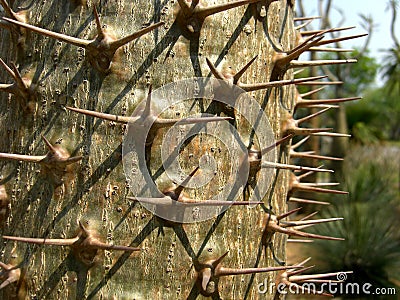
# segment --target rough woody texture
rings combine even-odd
[[[12,297],[17,289],[20,298],[39,299],[180,299],[202,297],[196,289],[196,274],[192,259],[197,258],[201,262],[217,258],[229,250],[222,265],[236,268],[278,266],[271,253],[261,242],[265,212],[262,208],[233,207],[217,218],[194,224],[164,226],[139,204],[127,199],[130,193],[123,170],[121,144],[124,137],[125,125],[78,114],[65,108],[69,106],[128,116],[145,97],[151,83],[154,89],[171,82],[195,76],[210,76],[206,58],[222,69],[230,66],[237,71],[254,57],[259,56],[240,80],[245,83],[268,82],[273,66],[275,52],[292,49],[295,45],[292,8],[289,1],[264,1],[235,8],[206,18],[199,35],[182,34],[177,20],[178,2],[173,0],[99,1],[28,1],[10,2],[14,11],[25,14],[27,23],[53,31],[84,39],[92,39],[97,34],[93,6],[97,7],[101,22],[107,31],[119,38],[161,21],[166,24],[120,48],[108,74],[101,73],[86,61],[84,49],[29,31],[17,47],[14,24],[13,36],[7,28],[1,28],[0,56],[9,67],[13,61],[23,76],[31,80],[35,90],[28,102],[15,95],[2,93],[0,104],[0,152],[45,156],[48,150],[40,135],[45,136],[52,144],[64,148],[73,156],[83,155],[82,160],[69,166],[61,184],[46,170],[36,163],[0,160],[1,184],[5,186],[10,201],[8,218],[1,224],[3,235],[28,237],[69,238],[76,236],[80,220],[88,229],[96,231],[100,240],[112,244],[139,247],[142,251],[126,252],[112,250],[100,251],[93,266],[89,267],[75,257],[68,246],[35,245],[4,240],[1,246],[1,261],[21,267],[23,279],[16,285],[11,285],[0,291],[1,298]],[[199,192],[191,191],[191,197],[206,199],[214,194],[229,174],[230,163],[226,148],[211,137],[195,138],[183,151],[179,159],[187,174],[198,165],[196,158],[205,153],[213,155],[218,162],[217,174],[210,185]],[[257,285],[265,280],[274,283],[276,272],[259,274],[220,277],[218,286],[219,296],[224,299],[258,299]],[[277,138],[281,137],[281,123],[285,114],[283,107],[290,107],[293,100],[293,86],[250,93],[265,109]],[[266,208],[271,203],[273,212],[278,214],[286,211],[288,171],[280,171],[264,201]],[[201,104],[190,101],[181,106],[170,109],[169,116],[182,117],[205,108]],[[161,130],[152,147],[151,169],[154,174],[160,167],[159,150],[163,139]],[[285,235],[276,235],[272,244],[276,257],[285,262]],[[172,186],[172,182],[162,175],[155,180],[162,187]],[[200,7],[230,2],[225,0],[200,1]],[[12,79],[2,68],[1,83],[13,83]],[[287,72],[283,79],[290,79],[293,72]],[[274,293],[267,293],[265,299],[273,299]],[[285,148],[279,160],[285,162]]]

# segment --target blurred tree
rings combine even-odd
[[[398,0],[390,0],[388,4],[388,9],[391,10],[392,15],[390,32],[394,45],[393,47],[388,49],[384,50],[387,54],[384,58],[382,69],[382,76],[385,81],[386,90],[388,94],[400,93],[400,44],[395,32],[395,27],[397,16],[397,12],[399,5]]]
[[[386,85],[383,87],[371,90],[366,93],[362,102],[349,104],[347,107],[347,118],[350,131],[356,141],[366,144],[380,140],[388,140],[395,141],[400,139],[400,102],[397,95],[388,92],[389,87]]]

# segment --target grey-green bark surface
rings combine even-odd
[[[23,103],[13,95],[2,93],[0,104],[1,139],[0,152],[41,155],[48,152],[40,135],[68,150],[71,155],[82,155],[83,159],[72,166],[62,185],[56,186],[36,163],[0,161],[1,185],[5,186],[10,199],[8,219],[2,224],[2,235],[31,237],[66,238],[75,236],[79,220],[97,232],[100,240],[117,245],[129,245],[142,248],[141,252],[100,251],[94,266],[90,269],[75,259],[68,247],[33,245],[3,240],[1,247],[1,260],[22,267],[24,285],[11,285],[0,292],[5,299],[12,296],[18,288],[20,296],[35,299],[182,299],[196,296],[195,275],[192,259],[197,256],[200,261],[218,257],[229,251],[222,265],[236,268],[277,266],[270,251],[261,245],[264,212],[262,208],[231,207],[224,215],[203,222],[162,228],[150,212],[126,198],[130,194],[121,162],[125,125],[84,116],[65,109],[65,105],[121,115],[130,115],[141,100],[145,97],[150,83],[155,88],[185,78],[210,75],[205,57],[217,65],[239,69],[256,55],[257,59],[241,79],[244,83],[267,82],[271,72],[274,52],[294,48],[292,9],[286,0],[271,3],[265,18],[256,18],[258,5],[246,5],[206,18],[198,40],[184,37],[174,22],[178,5],[177,1],[89,1],[83,5],[74,6],[69,0],[58,1],[13,1],[12,8],[17,11],[25,11],[30,24],[76,37],[90,39],[97,33],[92,8],[96,4],[103,25],[117,37],[125,36],[151,23],[164,21],[165,25],[122,47],[110,74],[103,75],[86,62],[83,49],[32,32],[28,32],[23,50],[17,48],[7,29],[1,29],[0,57],[8,64],[15,62],[23,75],[31,78],[36,87],[36,98],[24,112]],[[214,194],[227,177],[230,164],[226,149],[211,137],[196,138],[182,153],[179,159],[187,174],[197,165],[196,158],[205,153],[213,155],[218,162],[218,174],[209,185],[200,192],[192,191],[190,195],[204,199]],[[219,295],[224,299],[258,299],[257,285],[266,279],[273,283],[276,273],[266,273],[254,276],[248,275],[221,277],[219,284]],[[289,107],[293,93],[292,87],[250,93],[266,110],[277,139],[281,135],[282,101]],[[269,200],[275,213],[286,212],[287,177],[280,171],[272,191],[263,199],[267,208]],[[170,116],[182,116],[201,111],[201,105],[192,101],[170,111]],[[163,134],[162,130],[153,145],[151,167],[153,174],[160,166],[159,152]],[[285,237],[278,234],[273,241],[276,256],[285,260]],[[173,183],[162,175],[155,181],[161,186],[169,186]],[[1,69],[1,82],[9,84],[13,80]],[[211,5],[227,1],[200,1],[201,5]],[[213,154],[213,146],[222,150]],[[273,299],[273,293],[264,296]]]

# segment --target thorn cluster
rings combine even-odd
[[[334,190],[330,189],[322,188],[319,186],[328,185],[338,185],[335,183],[317,183],[313,184],[305,183],[300,182],[301,178],[305,178],[304,177],[309,175],[309,173],[303,174],[303,176],[297,176],[293,173],[291,173],[289,181],[289,191],[287,195],[292,196],[294,192],[298,191],[313,192],[318,193],[339,194],[343,194],[347,195],[348,193],[349,192],[338,190]]]
[[[293,291],[298,291],[299,294],[314,294],[318,295],[323,296],[333,297],[333,295],[318,289],[311,289],[309,284],[313,284],[315,286],[322,283],[339,283],[344,281],[338,280],[338,275],[353,273],[351,272],[337,272],[317,274],[305,275],[300,274],[313,268],[315,266],[303,267],[300,269],[290,269],[280,272],[277,278],[276,283],[277,285],[282,284],[286,287]],[[311,259],[309,258],[304,261],[298,265],[305,266],[303,265]],[[328,279],[332,277],[336,279]]]
[[[7,22],[0,20],[0,27],[2,27],[10,30],[12,35],[16,42],[17,46],[24,46],[25,44],[26,37],[26,33],[25,29],[18,27],[20,26],[13,25]],[[27,20],[27,16],[25,12],[23,11],[18,12],[14,12],[6,0],[0,0],[0,5],[2,6],[5,13],[6,17],[16,21],[22,22],[26,22]]]
[[[97,30],[97,34],[95,38],[91,40],[80,39],[63,34],[54,32],[32,25],[26,24],[26,23],[3,17],[3,20],[10,23],[45,36],[53,38],[85,49],[88,60],[97,70],[103,73],[107,73],[111,70],[111,65],[114,59],[114,55],[119,48],[153,30],[163,25],[163,22],[156,23],[118,40],[105,30],[102,25],[95,5],[93,11],[95,18]]]
[[[273,69],[271,73],[271,80],[276,80],[283,77],[287,70],[292,68],[307,67],[311,67],[327,65],[341,64],[354,63],[358,61],[354,59],[336,60],[323,60],[305,61],[301,61],[297,60],[299,56],[303,53],[307,51],[314,51],[323,50],[317,46],[325,45],[351,39],[357,38],[365,35],[366,34],[331,39],[329,40],[324,40],[324,34],[340,30],[340,28],[333,28],[331,29],[318,31],[305,39],[301,38],[299,39],[299,43],[296,47],[289,51],[276,53],[274,60],[274,65]]]
[[[264,83],[244,84],[239,81],[240,79],[251,65],[256,59],[258,55],[252,59],[236,73],[231,67],[227,68],[221,72],[215,66],[207,57],[206,61],[212,73],[216,78],[220,80],[224,80],[228,85],[233,85],[237,86],[246,92],[250,92],[260,90],[288,85],[294,84],[298,84],[310,82],[328,77],[326,76],[322,76],[308,77],[288,80],[284,80],[272,81]]]
[[[201,294],[208,297],[218,292],[218,286],[219,278],[225,276],[229,276],[262,273],[278,271],[289,269],[293,269],[300,268],[297,266],[284,266],[276,267],[254,268],[244,268],[240,269],[236,268],[223,267],[221,264],[222,260],[226,257],[229,252],[227,252],[220,257],[216,259],[205,261],[207,262],[201,263],[195,260],[194,264],[197,276],[196,277],[196,284]]]
[[[286,134],[303,135],[307,135],[317,133],[326,133],[326,131],[330,131],[333,129],[331,128],[305,128],[299,127],[300,124],[320,115],[330,109],[330,107],[328,107],[310,115],[302,118],[300,119],[294,119],[292,115],[289,115],[282,125],[282,131]]]
[[[0,266],[2,270],[0,274],[0,280],[1,278],[2,282],[0,285],[0,290],[4,289],[4,288],[13,283],[19,281],[21,274],[21,269],[9,264],[6,264],[2,262],[0,262]]]
[[[9,236],[3,236],[3,239],[11,240],[19,242],[43,245],[68,246],[71,250],[75,257],[83,263],[88,266],[92,266],[95,260],[96,255],[98,254],[98,250],[111,250],[126,251],[130,252],[135,251],[141,251],[141,248],[135,248],[128,246],[124,246],[112,245],[104,243],[98,240],[95,236],[92,231],[88,230],[80,221],[79,224],[79,232],[74,238],[60,239],[34,238],[21,237]]]
[[[230,9],[253,3],[259,2],[261,0],[238,0],[229,2],[225,4],[216,5],[212,6],[202,7],[198,0],[191,1],[190,6],[186,0],[178,0],[179,8],[177,15],[177,22],[183,32],[183,34],[189,38],[193,36],[198,36],[199,34],[205,19],[210,16]]]
[[[17,99],[21,101],[22,106],[25,110],[35,99],[35,91],[36,85],[32,84],[32,80],[26,77],[22,77],[21,73],[18,70],[15,64],[11,63],[12,70],[0,57],[0,63],[6,71],[13,79],[15,83],[9,84],[0,84],[0,91],[6,92],[15,95]]]
[[[173,206],[175,207],[180,204],[184,206],[228,206],[255,205],[264,203],[259,201],[234,201],[212,200],[198,200],[192,199],[186,196],[183,192],[183,190],[187,184],[199,169],[199,166],[191,172],[185,180],[180,184],[175,187],[168,188],[163,191],[164,197],[155,198],[137,197],[126,197],[129,199],[142,202],[156,205],[169,206],[175,205]]]
[[[296,152],[298,151],[294,151],[310,138],[310,136],[307,136],[294,145],[290,146],[289,154],[291,158],[301,158],[312,159],[325,160],[338,161],[342,161],[343,159],[342,158],[319,155],[316,155],[314,151]]]
[[[151,85],[150,87],[145,107],[139,116],[121,116],[103,113],[82,109],[69,107],[67,106],[66,108],[75,112],[102,119],[114,122],[126,124],[130,123],[147,124],[152,124],[148,133],[146,141],[146,146],[151,146],[153,142],[157,135],[158,130],[164,128],[172,126],[179,122],[179,123],[183,125],[188,124],[193,124],[223,121],[232,119],[228,117],[201,117],[197,118],[175,119],[166,119],[157,117],[154,113],[151,108]]]
[[[260,151],[250,149],[249,153],[248,160],[250,167],[250,173],[253,177],[261,168],[272,168],[289,170],[298,171],[304,171],[325,172],[334,172],[331,170],[318,168],[302,166],[286,164],[281,163],[269,162],[270,161],[262,162],[261,160],[263,155],[270,151],[277,146],[290,139],[295,135],[289,134],[272,145]]]
[[[42,138],[46,145],[48,149],[47,154],[42,156],[35,156],[15,154],[4,153],[0,153],[0,159],[12,160],[39,163],[42,167],[42,173],[49,176],[53,179],[54,183],[58,185],[62,184],[64,175],[68,172],[68,166],[82,159],[82,156],[77,156],[71,157],[66,150],[60,147],[53,146],[43,135]]]
[[[342,220],[343,218],[318,219],[314,220],[300,221],[283,221],[281,220],[299,211],[301,207],[279,215],[267,213],[264,218],[263,228],[264,228],[262,239],[263,244],[267,245],[271,242],[272,238],[275,233],[282,233],[294,237],[298,237],[315,239],[332,240],[343,240],[342,238],[332,237],[309,233],[301,231],[303,225],[311,225]]]

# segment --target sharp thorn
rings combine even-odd
[[[142,202],[152,204],[162,204],[169,205],[173,203],[173,201],[177,202],[169,197],[154,197],[150,198],[144,197],[132,197],[128,196],[127,199],[139,202]]]
[[[293,71],[293,75],[294,77],[303,72],[305,69],[298,69]]]
[[[256,59],[257,59],[258,55],[257,55],[249,61],[245,66],[241,68],[241,70],[236,73],[233,77],[234,81],[232,82],[235,84],[237,84],[239,80],[242,76],[247,70]]]
[[[38,163],[42,161],[42,160],[46,158],[46,156],[33,156],[16,154],[2,153],[0,153],[0,159],[4,159],[20,161],[31,162]]]
[[[308,92],[300,94],[300,98],[303,98],[314,94],[319,92],[320,91],[325,89],[325,85],[324,87],[319,87],[321,88],[314,89]]]
[[[297,175],[297,180],[301,181],[300,180],[315,173],[315,171],[310,171],[303,174],[298,176]],[[320,168],[319,166],[318,168]]]
[[[0,63],[10,76],[15,80],[16,78],[16,76],[13,70],[12,71],[10,67],[9,69],[9,67],[0,57]]]
[[[181,119],[155,119],[157,120],[153,123],[158,126],[161,127],[166,127],[171,126],[177,123],[179,123],[179,125],[185,125],[202,123],[215,122],[228,121],[233,119],[230,117],[199,117],[197,118],[191,117],[187,118]]]
[[[289,239],[291,238],[287,239],[287,243],[311,243],[315,242],[313,240],[301,239]]]
[[[72,164],[81,160],[82,160],[83,156],[73,156],[75,157],[70,157],[63,161],[63,163],[67,165]]]
[[[295,30],[298,31],[303,28],[307,26],[312,23],[313,20],[307,20],[307,21],[295,27]]]
[[[300,32],[302,36],[314,35],[314,34],[323,32],[325,30],[312,30],[308,31],[302,31]],[[356,28],[355,26],[349,26],[351,27],[346,27],[334,28],[330,29],[329,33],[330,32],[334,32],[348,30]]]
[[[352,52],[355,50],[353,49],[336,48],[320,47],[311,47],[307,50],[309,51],[320,52],[333,52],[337,53],[348,52]]]
[[[76,46],[85,48],[89,45],[91,41],[89,41],[72,37],[59,33],[54,32],[38,27],[21,22],[17,21],[7,18],[3,17],[3,20],[13,24],[18,25],[27,29],[46,36],[65,42]]]
[[[102,28],[101,22],[99,16],[96,5],[94,5],[93,8],[93,13],[95,17],[96,26],[97,30],[97,36],[101,38],[102,40],[104,37],[104,32]]]
[[[274,149],[278,146],[290,139],[295,135],[293,134],[289,134],[284,137],[280,139],[273,144],[269,146],[262,150],[261,151],[261,155],[264,155]]]
[[[183,190],[186,186],[189,181],[191,180],[194,175],[199,169],[201,167],[197,166],[181,183],[174,189],[174,193],[176,194],[177,199],[179,199],[179,197]]]
[[[296,120],[296,123],[299,124],[300,124],[313,118],[319,115],[324,113],[330,109],[331,108],[326,108],[324,109],[323,109],[317,112],[300,119]]]
[[[84,109],[74,108],[66,106],[66,108],[72,111],[90,116],[98,118],[119,123],[123,123],[125,124],[130,122],[134,122],[139,118],[135,118],[124,116],[113,115],[109,114],[101,113],[94,111],[86,110]]]
[[[263,201],[231,201],[209,200],[205,200],[183,199],[174,200],[167,196],[166,197],[156,198],[134,197],[126,197],[129,199],[136,201],[157,205],[167,205],[180,204],[190,206],[231,206],[254,205],[263,204]]]
[[[314,135],[317,133],[326,133],[324,132],[334,129],[332,128],[302,128],[296,127],[298,128],[290,129],[287,131],[296,135]]]
[[[340,133],[326,132],[314,132],[316,133],[311,133],[311,135],[317,136],[321,136],[338,137],[351,137],[351,135],[349,134]]]
[[[288,201],[292,202],[301,203],[311,204],[320,205],[330,205],[330,203],[328,202],[319,201],[313,200],[303,199],[294,197],[290,197]]]
[[[308,167],[293,165],[279,163],[267,162],[263,162],[261,167],[264,168],[272,168],[283,169],[301,171],[308,171],[323,172],[327,172],[332,173],[333,171],[334,170],[316,168],[312,167]]]
[[[316,266],[307,266],[309,267],[304,267],[298,270],[291,271],[288,275],[290,278],[291,281],[292,279],[291,277],[295,275],[300,274],[304,272],[308,271],[314,268]]]
[[[301,210],[302,208],[303,207],[299,207],[297,208],[296,208],[285,213],[281,214],[277,216],[276,217],[278,221],[291,215]]]
[[[296,17],[294,18],[294,22],[305,21],[318,19],[322,19],[321,18],[320,16],[314,16],[312,17]]]
[[[310,137],[311,136],[308,136],[304,138],[295,144],[291,146],[291,149],[294,149],[292,150],[296,149],[306,142]]]
[[[294,84],[298,85],[303,83],[310,82],[311,82],[318,79],[326,78],[328,76],[315,76],[317,77],[312,77],[293,79],[289,80],[271,81],[266,83],[262,83],[246,84],[242,83],[238,84],[239,87],[247,92],[249,92],[259,90],[276,87],[284,86]]]
[[[313,104],[331,104],[340,103],[357,100],[362,99],[362,97],[349,97],[347,98],[326,99],[310,100],[305,99],[299,100],[296,104],[296,106],[302,107],[303,106]]]
[[[18,237],[12,236],[3,236],[3,239],[26,243],[42,245],[46,245],[65,246],[70,246],[74,244],[75,242],[79,240],[79,238],[77,237],[69,239],[56,239],[36,238]]]
[[[296,264],[303,267],[304,268],[302,269],[307,268],[309,267],[305,267],[303,266],[311,260],[311,257],[309,257],[305,259],[299,263]],[[297,270],[293,269],[295,270],[290,270],[287,272],[288,276],[289,276],[294,273],[298,273],[299,270]]]
[[[17,274],[16,276],[8,277],[0,284],[0,290],[1,290],[11,284],[19,280],[19,276]],[[17,272],[20,273],[20,272],[21,271]]]
[[[335,272],[320,274],[303,275],[299,275],[291,276],[290,280],[296,282],[305,280],[318,279],[323,278],[336,276],[342,274],[351,274],[354,272],[350,271],[346,271],[348,272]]]
[[[270,225],[271,229],[277,232],[283,233],[288,235],[291,236],[297,236],[301,237],[318,239],[329,240],[340,240],[340,241],[344,240],[343,238],[339,238],[327,236],[320,235],[309,233],[303,232],[298,230],[292,229],[283,228],[283,227],[276,225]]]
[[[325,219],[308,220],[298,221],[282,221],[281,224],[285,226],[283,227],[291,227],[307,225],[312,225],[324,223],[339,221],[343,220],[343,218],[329,218]]]
[[[319,279],[315,279],[313,280],[303,280],[299,282],[304,283],[315,283],[319,284],[326,283],[330,284],[335,283],[340,283],[344,281],[335,280],[331,280],[327,279],[323,280],[324,279],[318,280]]]
[[[8,271],[10,268],[8,265],[0,261],[0,267],[3,269]]]
[[[310,105],[306,105],[302,107],[309,108],[314,108],[323,109],[325,108],[336,109],[340,107],[339,105],[331,105],[317,104],[311,105],[313,104],[308,104]]]
[[[241,6],[261,1],[259,0],[237,0],[239,1],[235,1],[227,3],[211,6],[209,7],[199,8],[196,13],[198,14],[199,18],[204,19],[209,16],[224,11]]]
[[[301,43],[286,53],[288,55],[283,59],[286,61],[290,61],[296,58],[306,51],[311,47],[324,38],[322,37],[320,33],[319,33],[305,39],[302,43]]]
[[[27,88],[21,74],[14,63],[11,63],[12,69],[14,74],[14,78],[19,88],[22,90]]]
[[[226,252],[221,256],[215,260],[211,263],[214,268],[216,268],[222,261],[227,255],[230,252],[228,251]]]
[[[304,61],[292,61],[290,62],[290,66],[291,68],[306,67],[310,67],[326,65],[346,64],[349,63],[355,63],[358,61],[355,59],[345,59],[343,60],[324,60]]]
[[[40,136],[42,137],[42,139],[45,143],[47,147],[52,154],[56,154],[57,152],[57,151],[51,143],[46,139],[44,135]]]
[[[311,218],[319,213],[320,212],[316,211],[312,213],[311,213],[308,215],[300,219],[299,221],[302,221],[307,220]]]
[[[79,220],[78,223],[79,227],[81,231],[81,235],[86,238],[90,236],[91,235],[90,231],[86,228],[82,221]]]
[[[210,70],[212,73],[217,79],[224,80],[224,76],[218,71],[208,58],[206,58],[207,65],[209,66]]]
[[[339,183],[323,182],[306,182],[302,183],[303,185],[312,186],[336,186],[341,184]]]
[[[367,34],[359,34],[361,35],[356,35],[343,37],[320,41],[318,44],[318,46],[320,46],[328,44],[335,43],[347,40],[363,37],[369,35]]]
[[[8,3],[4,0],[1,0],[0,3],[2,6],[7,16],[11,17],[15,17],[15,13],[11,8]]]
[[[315,192],[325,193],[338,194],[343,194],[347,195],[349,193],[345,191],[327,189],[316,187],[309,186],[305,185],[302,183],[295,185],[295,189],[302,190],[302,191]]]
[[[344,83],[341,81],[326,81],[318,82],[314,82],[310,81],[312,82],[306,82],[298,84],[301,85],[309,86],[320,85],[339,85]]]
[[[288,269],[299,268],[302,266],[278,266],[280,267],[275,267],[255,268],[245,268],[241,269],[229,268],[221,267],[216,270],[215,275],[215,276],[220,277],[224,276],[237,275],[252,274],[269,272],[286,270]]]
[[[141,249],[127,246],[111,245],[95,240],[91,240],[93,241],[90,241],[90,246],[93,248],[104,250],[111,250],[126,251],[130,252],[135,251],[141,251]]]
[[[115,50],[132,41],[148,33],[165,24],[164,22],[158,22],[138,31],[123,38],[110,42],[110,48]]]
[[[8,93],[14,94],[15,93],[14,84],[0,84],[0,91],[2,91]]]

